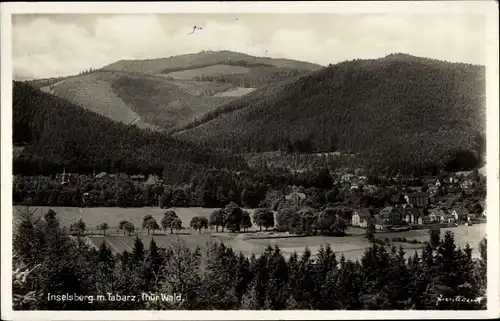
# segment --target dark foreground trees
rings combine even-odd
[[[479,259],[473,259],[471,247],[457,248],[452,233],[448,232],[432,245],[428,242],[420,253],[406,258],[403,249],[389,248],[372,243],[359,261],[353,261],[337,256],[329,246],[322,247],[315,256],[307,248],[302,255],[293,254],[286,256],[277,248],[268,247],[261,255],[249,257],[236,253],[224,244],[214,242],[202,248],[185,245],[180,238],[165,249],[159,248],[153,239],[147,248],[140,239],[136,237],[132,252],[113,254],[105,243],[96,248],[88,245],[83,237],[70,237],[65,229],[60,227],[54,214],[38,219],[26,212],[14,228],[13,249],[13,309],[70,310],[161,309],[401,309],[486,309],[486,241],[481,242]],[[115,296],[138,295],[151,292],[172,294],[172,299],[152,301],[94,300],[90,303],[89,298],[113,292]],[[60,295],[72,292],[86,299],[69,301],[51,300],[48,295]]]

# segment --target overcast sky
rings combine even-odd
[[[51,77],[72,75],[90,67],[98,68],[121,59],[143,59],[164,57],[207,50],[231,50],[258,56],[280,57],[308,61],[324,65],[357,58],[376,58],[398,52],[456,62],[464,62],[476,64],[485,64],[485,21],[482,15],[450,14],[444,15],[362,14],[205,14],[115,15],[79,14],[33,15],[12,15],[12,46],[14,77],[18,79]],[[195,25],[204,29],[188,36]]]

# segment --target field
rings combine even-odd
[[[140,121],[140,116],[125,104],[122,99],[115,94],[107,81],[103,79],[99,73],[95,73],[88,75],[69,78],[47,87],[41,88],[42,91],[46,91],[59,97],[64,98],[84,108],[102,115],[110,119],[128,124],[133,123],[141,127],[149,127]]]
[[[255,88],[251,88],[237,87],[239,88],[232,89],[225,92],[218,93],[212,96],[217,97],[240,97],[245,95],[255,90]]]
[[[165,75],[171,77],[175,79],[192,79],[196,77],[215,77],[223,75],[232,74],[246,74],[250,72],[250,68],[246,67],[220,64],[221,65],[214,65],[200,68],[190,69],[172,72]]]
[[[188,228],[190,220],[195,216],[204,216],[208,218],[214,208],[173,208],[186,228],[178,234],[165,233],[157,230],[154,235],[148,235],[146,231],[139,231],[144,215],[151,214],[159,223],[166,210],[152,207],[134,208],[85,208],[63,207],[51,207],[58,215],[61,225],[68,226],[81,218],[93,235],[88,238],[98,247],[104,239],[116,252],[130,251],[133,245],[133,239],[138,235],[148,247],[153,236],[159,247],[165,247],[174,242],[180,241],[193,248],[197,246],[204,247],[209,241],[221,241],[238,252],[242,252],[247,255],[263,253],[268,245],[279,246],[286,257],[295,252],[302,253],[307,245],[314,255],[322,245],[329,244],[338,255],[344,254],[347,259],[359,259],[369,244],[365,238],[363,229],[352,228],[346,232],[350,235],[343,237],[315,236],[297,237],[265,231],[259,232],[256,226],[252,227],[248,233],[226,233],[216,232],[212,229],[199,233]],[[477,224],[469,227],[463,225],[453,228],[442,229],[442,236],[447,229],[454,233],[457,246],[463,247],[468,243],[473,249],[473,255],[478,256],[477,246],[486,233],[486,224]],[[422,241],[428,240],[427,230],[412,230],[405,232],[377,233],[377,238],[381,239],[397,237],[405,237],[409,240],[415,239]],[[128,220],[136,226],[138,232],[131,236],[125,235],[116,229],[120,220]],[[393,243],[397,246],[402,246],[410,257],[415,251],[422,248],[423,244]],[[105,237],[98,235],[95,226],[104,222],[108,223],[110,227]],[[36,215],[43,215],[48,211],[49,207],[37,207]],[[18,218],[23,207],[14,207],[14,219]],[[247,210],[252,213],[252,209]]]

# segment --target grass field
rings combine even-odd
[[[59,97],[64,98],[84,108],[102,115],[110,119],[128,124],[133,122],[141,117],[126,105],[113,91],[106,79],[102,79],[102,75],[98,73],[94,73],[88,75],[70,78],[54,84],[48,89],[42,88],[43,91],[47,91]]]
[[[218,64],[220,65],[215,65],[204,67],[171,72],[166,75],[175,79],[192,79],[196,77],[200,77],[204,76],[214,77],[230,74],[246,74],[250,72],[250,68],[246,67],[230,65]]]
[[[98,247],[104,239],[112,249],[117,252],[130,251],[133,246],[133,240],[137,236],[143,240],[144,245],[148,247],[152,237],[159,247],[165,247],[179,239],[193,248],[197,246],[204,247],[209,241],[221,241],[237,252],[242,252],[247,255],[263,253],[268,245],[279,246],[286,258],[293,252],[302,253],[307,245],[314,255],[322,245],[329,244],[336,253],[350,259],[359,259],[369,245],[365,238],[363,229],[353,228],[347,231],[349,235],[345,237],[318,236],[296,237],[270,232],[258,232],[258,227],[253,226],[248,233],[216,233],[214,229],[204,231],[200,234],[190,229],[182,230],[180,234],[160,231],[156,231],[154,235],[148,235],[146,231],[140,231],[143,217],[148,214],[152,215],[159,223],[167,209],[161,209],[152,207],[134,208],[83,208],[65,207],[36,207],[37,211],[35,215],[43,215],[51,208],[58,214],[61,225],[68,226],[82,218],[90,231],[96,235],[95,226],[106,221],[110,227],[106,237],[99,235],[88,236],[90,240]],[[472,226],[461,225],[457,227],[442,229],[442,236],[448,229],[454,233],[456,245],[463,248],[468,242],[473,249],[473,255],[478,256],[478,245],[480,241],[486,234],[486,224],[477,224]],[[183,223],[187,228],[192,217],[201,215],[208,218],[214,209],[210,208],[173,208]],[[412,230],[398,233],[377,233],[377,238],[381,239],[397,237],[405,237],[409,240],[414,239],[422,241],[428,240],[427,230]],[[138,231],[133,236],[124,235],[116,230],[120,220],[127,220],[133,223]],[[394,243],[397,247],[402,246],[410,257],[415,251],[422,248],[423,244]],[[23,207],[14,207],[14,219],[18,218]],[[247,210],[252,214],[252,209]]]
[[[249,88],[239,87],[234,89],[233,89],[213,95],[215,97],[240,97],[245,95],[255,90],[255,88]]]

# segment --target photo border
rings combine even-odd
[[[499,257],[500,251],[499,222],[499,182],[498,109],[499,103],[498,38],[498,4],[494,1],[396,1],[344,2],[260,2],[145,2],[141,3],[125,2],[103,2],[97,3],[73,2],[49,3],[45,2],[31,3],[1,3],[1,10],[1,121],[1,200],[2,210],[1,239],[2,243],[1,264],[2,319],[11,320],[37,320],[41,319],[60,320],[199,320],[299,319],[319,320],[334,319],[441,319],[447,318],[460,319],[493,318],[499,317]],[[485,15],[487,41],[486,56],[487,159],[487,210],[489,214],[487,224],[488,246],[488,309],[483,311],[319,311],[186,311],[67,311],[63,313],[55,311],[12,311],[12,137],[12,72],[11,15],[22,13],[72,13],[91,14],[96,13],[125,14],[166,13],[279,13],[285,14],[334,13],[365,13],[369,14],[394,13],[428,14],[445,13],[476,13]]]

